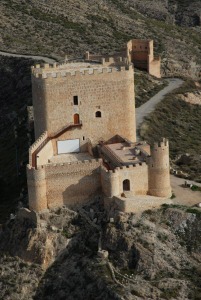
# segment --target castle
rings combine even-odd
[[[125,49],[111,57],[98,55],[91,55],[87,52],[84,60],[51,65],[47,64],[43,66],[39,65],[32,67],[32,83],[35,135],[36,141],[29,149],[29,163],[27,167],[27,175],[29,199],[29,208],[38,212],[46,209],[66,205],[70,207],[84,203],[94,194],[100,192],[104,194],[105,200],[105,206],[114,204],[121,210],[127,212],[134,211],[140,200],[143,207],[148,208],[154,197],[159,197],[162,202],[166,198],[171,196],[171,192],[169,172],[169,150],[168,141],[164,139],[150,148],[146,142],[136,142],[134,79],[133,63],[140,68],[147,70],[150,74],[160,77],[160,58],[155,59],[153,55],[153,41],[132,40],[127,44]]]

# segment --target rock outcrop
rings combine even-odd
[[[161,209],[154,211],[148,210],[141,215],[120,213],[113,210],[107,216],[104,212],[102,207],[97,202],[83,208],[81,213],[71,211],[65,208],[37,215],[37,225],[30,213],[23,209],[14,220],[10,220],[1,230],[1,253],[8,251],[14,255],[23,256],[28,262],[23,262],[31,272],[28,282],[34,282],[30,294],[23,294],[23,288],[27,288],[25,280],[27,273],[23,270],[16,274],[11,293],[7,295],[8,286],[3,282],[0,287],[1,294],[5,300],[12,299],[36,300],[47,299],[108,299],[123,299],[127,300],[136,299],[199,299],[201,292],[199,285],[201,271],[199,267],[201,260],[201,242],[200,238],[201,218],[200,209],[164,205]],[[22,260],[3,255],[1,270],[5,270],[8,277],[12,271],[9,267],[12,260],[18,271]],[[36,262],[43,265],[43,272],[38,265],[32,263]],[[105,250],[105,255],[100,255],[101,249]],[[19,287],[19,277],[23,286]]]

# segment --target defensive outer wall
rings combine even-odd
[[[136,164],[118,167],[113,170],[108,170],[102,166],[101,171],[101,175],[102,187],[104,194],[108,197],[118,196],[124,193],[123,186],[123,180],[129,180],[130,184],[130,189],[129,194],[134,196],[135,195],[150,195],[158,197],[170,197],[171,195],[170,179],[169,170],[169,145],[167,140],[163,138],[163,142],[155,143],[151,150],[151,155],[148,157],[147,162],[144,162]]]
[[[30,208],[36,211],[40,211],[46,209],[66,205],[70,207],[84,202],[97,192],[102,191],[108,199],[113,199],[118,203],[121,210],[127,209],[128,205],[122,206],[122,202],[116,200],[124,193],[123,186],[123,181],[128,180],[130,185],[129,192],[129,196],[149,195],[153,196],[166,198],[171,196],[171,191],[169,173],[169,148],[168,141],[163,138],[163,142],[155,143],[151,149],[151,153],[146,162],[125,166],[117,167],[113,170],[107,170],[103,165],[102,159],[96,159],[73,162],[74,163],[47,164],[41,165],[35,168],[30,165],[28,166],[27,175],[29,195],[29,204]],[[129,209],[132,211],[132,204],[135,208],[133,211],[136,211],[136,202],[129,201]]]
[[[129,62],[132,62],[136,68],[143,69],[141,70],[146,70],[149,74],[158,78],[161,78],[161,74],[160,70],[161,64],[161,60],[160,56],[154,56],[154,51],[153,40],[149,40],[131,39],[126,45],[124,49],[123,48],[121,52],[114,53],[113,57],[99,55],[95,55],[91,54],[88,52],[86,52],[85,57],[86,60],[97,60],[105,64],[106,65],[110,65],[113,63],[121,63],[118,61],[124,61],[125,59]],[[121,57],[121,59],[118,58]]]
[[[36,169],[28,165],[27,175],[29,198],[29,208],[36,211],[41,211],[50,208],[58,207],[66,204],[68,207],[75,206],[82,203],[96,192],[100,192],[101,187],[100,166],[102,163],[102,159],[91,159],[93,160],[88,160],[70,163],[50,164],[40,166]]]

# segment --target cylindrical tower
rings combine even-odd
[[[151,149],[151,157],[149,158],[148,165],[149,169],[148,180],[149,189],[148,190],[148,194],[151,195],[159,197],[170,197],[171,195],[170,177],[169,166],[169,145],[168,141],[164,138],[161,142],[157,143],[154,143],[154,145]]]
[[[31,168],[28,164],[27,171],[27,181],[28,187],[29,205],[29,209],[38,212],[47,209],[47,201],[46,188],[45,169],[42,167],[38,167],[38,169]]]
[[[107,171],[103,166],[101,169],[101,179],[102,187],[104,194],[108,197],[118,196],[119,194],[119,175],[117,171],[113,171],[111,170]]]

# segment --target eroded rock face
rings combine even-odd
[[[22,258],[26,261],[39,264],[44,268],[46,268],[53,262],[55,258],[60,252],[60,251],[66,247],[69,241],[66,236],[71,234],[75,228],[70,224],[76,213],[67,209],[57,210],[50,212],[49,211],[39,214],[35,213],[23,208],[19,212],[16,217],[8,222],[2,227],[2,231],[0,237],[1,239],[0,250],[8,251],[13,255]],[[64,228],[69,228],[67,233]]]
[[[164,0],[160,0],[154,1],[154,6],[151,1],[147,0],[143,1],[137,0],[131,0],[133,1],[128,1],[133,7],[145,15],[155,19],[165,21],[168,23],[175,24],[183,26],[191,26],[189,27],[201,26],[201,6],[200,1],[182,1],[174,0],[170,1]]]
[[[44,213],[28,219],[25,217],[27,213],[17,217],[3,226],[0,238],[1,251],[10,251],[13,255],[24,256],[26,260],[37,262],[43,266],[43,272],[39,265],[24,263],[25,267],[18,275],[15,271],[15,283],[8,298],[6,294],[5,282],[0,286],[0,290],[5,300],[12,299],[36,300],[49,299],[97,299],[159,299],[166,297],[177,299],[193,299],[200,293],[199,284],[201,254],[201,214],[199,209],[195,210],[190,208],[164,205],[161,209],[155,211],[147,210],[142,215],[130,214],[124,214],[112,209],[113,219],[110,223],[111,215],[106,215],[101,205],[96,203],[84,208],[81,213],[71,211],[65,208]],[[23,260],[10,258],[3,253],[1,261],[7,275],[11,274],[10,261],[18,271]],[[28,289],[32,282],[31,293],[26,295],[23,291]],[[29,283],[26,283],[25,279],[31,267]],[[99,255],[101,249],[105,250],[106,255]],[[93,226],[93,218],[98,219]],[[20,279],[24,287],[19,287]]]
[[[178,95],[182,100],[188,103],[196,105],[201,105],[201,92],[199,91],[192,93],[190,92],[186,93],[183,95]]]

